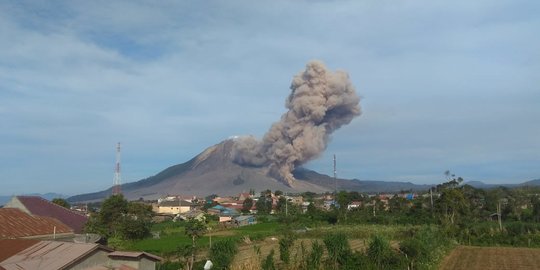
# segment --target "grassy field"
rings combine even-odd
[[[166,223],[155,224],[152,229],[153,232],[159,232],[159,238],[149,238],[125,243],[127,249],[136,250],[140,250],[160,255],[173,252],[180,246],[191,245],[191,239],[185,234],[184,229],[181,223],[165,222]],[[277,222],[269,222],[236,228],[223,229],[216,225],[204,236],[197,240],[197,245],[204,249],[208,248],[211,241],[215,242],[225,238],[234,238],[245,239],[246,237],[252,240],[261,240],[268,236],[275,235],[278,228]]]
[[[526,248],[496,247],[481,247],[459,246],[450,253],[443,261],[440,266],[440,270],[456,270],[461,269],[478,270],[483,269],[491,270],[500,269],[517,270],[540,269],[540,249]]]

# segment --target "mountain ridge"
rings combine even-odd
[[[178,194],[204,196],[215,194],[222,196],[233,195],[253,189],[259,191],[268,189],[273,190],[279,190],[289,193],[297,193],[308,191],[319,193],[324,192],[332,192],[336,189],[372,193],[411,191],[419,191],[426,190],[436,185],[424,184],[415,184],[411,182],[366,180],[335,178],[300,167],[295,169],[293,173],[295,180],[292,187],[286,185],[281,181],[268,175],[268,168],[240,165],[234,162],[232,155],[235,139],[229,139],[207,148],[199,154],[186,162],[170,166],[154,175],[135,182],[122,184],[121,189],[125,197],[133,200],[141,198],[146,199],[155,199],[170,194]],[[71,202],[97,201],[107,197],[112,193],[112,187],[101,191],[77,195],[67,198]],[[502,186],[486,184],[479,181],[472,181],[471,183],[488,188]],[[540,178],[517,185],[540,185]]]

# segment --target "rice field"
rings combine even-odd
[[[517,270],[540,269],[540,249],[530,248],[496,247],[482,247],[460,246],[452,251],[442,262],[439,269],[444,270],[456,270],[460,269],[477,270]]]

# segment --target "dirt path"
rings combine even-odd
[[[481,247],[459,246],[450,253],[443,261],[439,269],[444,270],[456,270],[460,269],[477,270],[501,270],[505,269],[512,270],[540,269],[540,249],[526,248],[494,247]]]

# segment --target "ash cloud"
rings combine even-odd
[[[264,166],[269,168],[269,174],[279,179],[289,186],[294,185],[294,178],[292,172],[294,168],[318,157],[326,149],[331,133],[342,126],[351,122],[353,118],[361,114],[359,103],[360,99],[357,95],[347,73],[343,71],[333,72],[327,69],[321,61],[311,61],[306,65],[306,69],[295,76],[292,81],[290,94],[286,100],[285,106],[288,110],[279,121],[273,124],[261,140],[257,140],[254,136],[236,138],[233,153],[234,161],[239,164],[260,167]]]

